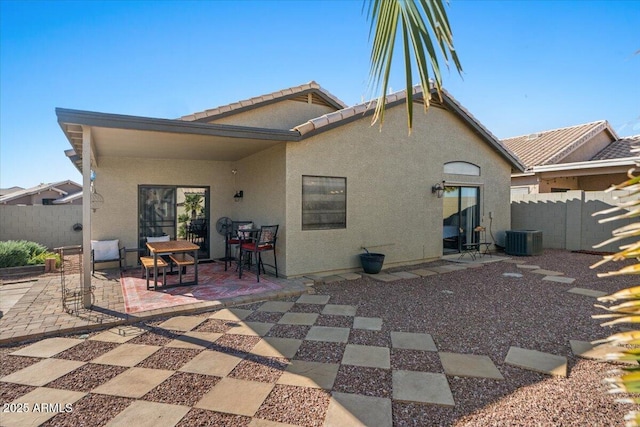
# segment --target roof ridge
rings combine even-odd
[[[501,140],[504,141],[519,138],[526,137],[532,134],[544,134],[559,131],[571,129],[589,125],[600,124],[606,124],[608,120],[599,120],[591,122],[570,126],[568,126],[552,129],[541,131],[533,132],[525,134],[504,138]]]
[[[269,93],[233,102],[233,103],[221,105],[207,110],[195,112],[181,117],[178,120],[193,121],[206,118],[212,118],[224,113],[230,113],[236,110],[257,106],[266,102],[272,102],[278,99],[288,97],[305,91],[312,90],[317,91],[337,107],[345,108],[346,104],[341,100],[321,87],[314,79],[308,82],[300,85],[282,89]]]

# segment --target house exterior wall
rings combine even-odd
[[[412,134],[408,135],[404,108],[387,109],[384,127],[371,126],[368,117],[298,142],[287,144],[286,161],[287,274],[291,276],[316,272],[356,270],[360,267],[358,254],[363,253],[362,247],[386,254],[385,266],[413,263],[436,258],[442,255],[443,201],[431,193],[431,186],[444,179],[459,185],[479,186],[481,190],[481,223],[494,231],[510,229],[510,166],[458,118],[445,110],[432,107],[426,115],[416,114]],[[302,231],[302,175],[345,177],[347,182],[347,227],[343,229]],[[473,163],[481,168],[481,176],[445,175],[443,171],[444,162],[463,161]],[[488,215],[490,211],[493,218],[490,225]]]
[[[45,206],[41,205],[29,206],[0,205],[0,241],[15,240],[22,240],[33,241],[44,245],[51,249],[58,247],[82,244],[82,231],[74,231],[73,225],[82,223],[82,205],[61,205]]]
[[[551,193],[553,189],[559,189],[576,190],[580,189],[578,179],[577,177],[570,176],[568,177],[561,177],[546,179],[542,178],[540,180],[538,192],[541,193]]]
[[[327,106],[315,104],[311,104],[300,101],[288,100],[277,102],[263,107],[252,109],[210,121],[210,123],[225,124],[268,128],[275,129],[288,130],[309,120],[334,111],[336,110]]]
[[[210,226],[211,258],[224,257],[224,238],[215,231],[215,223],[217,219],[224,216],[234,218],[236,207],[233,200],[234,186],[232,170],[234,166],[229,162],[128,158],[102,157],[94,168],[96,173],[95,186],[98,193],[102,195],[105,201],[102,207],[92,213],[92,223],[91,238],[97,240],[118,238],[126,248],[138,248],[138,185],[166,185],[210,187]],[[129,254],[128,264],[135,262],[136,254]]]
[[[561,163],[565,163],[585,161],[589,160],[614,140],[607,132],[602,131],[587,141],[588,142],[577,149],[561,160]]]
[[[603,191],[615,184],[619,184],[629,179],[625,173],[611,173],[613,174],[596,175],[586,176],[582,176],[578,178],[579,182],[579,188],[585,191]]]

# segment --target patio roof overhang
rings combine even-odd
[[[56,113],[60,125],[73,149],[64,151],[77,168],[82,172],[83,144],[83,135],[86,128],[91,130],[91,158],[93,164],[98,164],[101,157],[123,157],[128,158],[235,161],[281,143],[300,140],[300,134],[296,131],[270,129],[153,118],[57,108]]]

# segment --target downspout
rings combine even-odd
[[[82,126],[83,131],[82,148],[83,197],[82,210],[83,236],[82,245],[83,249],[82,272],[83,276],[82,287],[82,298],[84,308],[91,308],[91,280],[92,276],[91,267],[91,174],[91,128],[87,126]]]

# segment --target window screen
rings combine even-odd
[[[302,230],[309,230],[334,229],[346,228],[346,178],[337,177],[303,176],[302,185]]]

